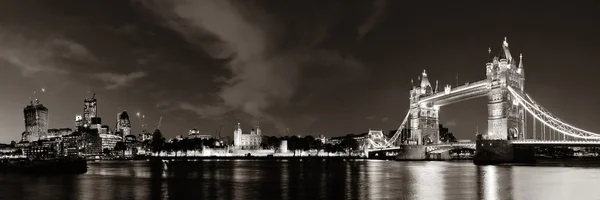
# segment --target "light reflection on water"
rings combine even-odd
[[[144,161],[122,162],[91,162],[87,173],[82,175],[56,176],[34,176],[10,174],[0,174],[0,199],[153,199],[316,199],[484,199],[598,199],[597,191],[600,184],[600,168],[536,166],[475,166],[469,162],[422,162],[370,161],[240,161],[213,161],[159,163],[154,164]]]

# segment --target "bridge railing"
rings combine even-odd
[[[452,94],[470,89],[473,89],[479,87],[487,86],[489,82],[488,81],[486,78],[485,80],[483,80],[471,83],[468,83],[464,85],[454,88],[453,87],[449,93],[446,93],[446,91],[443,91],[437,92],[429,96],[420,99],[418,103],[420,103],[430,101],[436,98],[438,98],[447,95]]]
[[[531,139],[528,139],[524,140],[515,140],[511,141],[511,143],[516,144],[600,144],[600,141],[596,140],[539,140]]]

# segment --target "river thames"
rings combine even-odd
[[[137,161],[90,162],[88,172],[82,175],[38,176],[7,174],[0,174],[0,199],[32,199],[59,199],[63,200],[78,199],[118,200],[133,199],[323,199],[422,199],[426,200],[443,199],[521,199],[525,200],[538,199],[600,199],[600,167],[555,166],[475,166],[470,161],[458,162],[407,162],[368,160],[342,161],[290,161],[206,160],[193,162],[182,162],[166,164]]]

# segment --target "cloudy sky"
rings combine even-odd
[[[23,108],[36,90],[41,102],[50,109],[50,128],[73,127],[74,116],[83,112],[83,99],[95,91],[100,115],[105,123],[114,128],[117,111],[127,110],[133,118],[138,111],[144,114],[149,128],[154,127],[162,115],[161,131],[168,137],[186,133],[191,127],[212,134],[222,125],[222,135],[231,135],[234,124],[239,122],[247,128],[259,123],[265,134],[280,136],[288,133],[332,136],[365,132],[370,128],[390,130],[397,128],[408,110],[408,92],[414,79],[426,68],[432,83],[439,79],[440,85],[470,82],[484,79],[488,46],[497,51],[506,35],[513,54],[523,53],[526,73],[526,91],[541,104],[564,120],[585,129],[599,133],[598,116],[600,97],[597,93],[600,49],[600,2],[591,0],[569,5],[558,2],[487,4],[471,1],[417,4],[391,0],[313,1],[250,0],[245,1],[223,0],[106,0],[102,1],[72,0],[7,0],[0,2],[0,142],[18,140],[24,129]],[[487,129],[487,107],[485,98],[443,107],[440,116],[443,123],[461,139],[474,139],[476,127],[483,131]],[[132,118],[135,133],[140,131],[140,120]]]

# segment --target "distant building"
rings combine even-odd
[[[115,128],[115,132],[119,132],[120,133],[124,136],[131,135],[131,123],[127,112],[126,111],[122,111],[124,112],[117,113],[117,119]]]
[[[58,129],[48,129],[48,133],[46,138],[60,137],[71,134],[73,131],[72,129],[68,128],[60,128]]]
[[[28,151],[26,151],[26,156],[31,159],[40,159],[44,160],[49,159],[53,159],[60,155],[61,153],[61,144],[62,138],[58,137],[60,138],[54,138],[47,140],[40,140],[33,142],[31,142]]]
[[[98,136],[100,136],[103,150],[106,149],[113,150],[117,142],[122,141],[123,141],[123,138],[120,136],[109,134],[101,134]]]
[[[83,126],[83,119],[82,115],[79,115],[79,114],[75,116],[75,122],[74,126],[75,124],[74,129],[76,130],[80,130]]]
[[[99,134],[110,134],[110,129],[108,125],[101,125],[101,127],[99,131]]]
[[[98,117],[97,116],[97,101],[95,98],[95,92],[94,95],[90,98],[86,98],[84,101],[83,123],[83,126],[86,127],[90,127],[90,126],[92,123],[92,118]]]
[[[182,135],[178,135],[174,138],[172,138],[167,142],[172,143],[178,141],[180,141],[184,139]]]
[[[102,141],[96,129],[90,129],[83,133],[83,140],[84,144],[85,154],[90,155],[99,155],[102,151]]]
[[[70,134],[62,137],[63,142],[62,147],[62,151],[63,155],[70,156],[74,156],[79,154],[80,150],[84,148],[84,139],[82,133],[78,132],[74,132]]]
[[[209,139],[213,138],[213,136],[209,134],[200,134],[199,130],[194,128],[189,131],[187,138],[190,139]]]
[[[45,138],[48,132],[48,124],[49,122],[48,109],[41,104],[40,104],[38,99],[36,99],[35,104],[32,102],[27,106],[24,109],[25,132],[22,135],[22,141],[36,141]]]
[[[145,141],[149,141],[152,140],[153,136],[153,134],[145,130],[140,134],[139,135],[139,140],[143,142]]]
[[[243,134],[240,123],[238,123],[236,128],[234,131],[234,145],[235,147],[246,148],[259,148],[262,141],[261,131],[259,127],[257,126],[256,130],[252,129],[252,131],[248,134]]]

